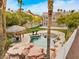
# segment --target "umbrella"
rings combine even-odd
[[[16,25],[12,26],[6,29],[8,30],[5,30],[9,33],[16,33],[21,32],[25,30],[25,27],[20,26]]]

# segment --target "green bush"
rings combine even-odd
[[[3,51],[4,53],[3,48],[3,42],[4,41],[0,40],[0,59],[2,59],[3,55]]]
[[[59,17],[57,21],[59,24],[67,24],[65,25],[69,27],[68,28],[72,31],[76,28],[77,28],[77,27],[79,24],[79,12],[75,12],[73,13],[69,13],[65,15]]]
[[[10,38],[6,40],[6,50],[8,50],[8,49],[11,45],[13,43],[11,39]]]

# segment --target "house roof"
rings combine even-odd
[[[29,10],[25,12],[28,14],[34,16],[40,16],[38,15],[33,13]]]

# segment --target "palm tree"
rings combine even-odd
[[[61,9],[57,9],[57,12],[61,11],[59,10]]]
[[[48,20],[49,18],[48,23],[48,29],[47,34],[48,32],[47,43],[47,59],[50,59],[50,41],[51,31],[51,27],[52,17],[53,5],[53,0],[48,0]]]
[[[4,50],[3,55],[5,54],[6,44],[7,37],[6,32],[6,0],[2,0],[2,24],[3,34],[3,38],[2,38],[4,42],[3,45],[3,52]]]
[[[60,13],[61,12],[64,10],[60,9]]]
[[[8,8],[9,13],[10,12],[10,8]]]
[[[17,0],[20,8],[19,9],[21,10],[19,10],[21,13],[23,2],[23,0]]]
[[[23,0],[17,0],[19,5],[19,8],[20,16],[22,11]],[[19,21],[19,26],[20,24],[20,19]]]
[[[76,10],[71,10],[71,13],[74,13],[75,11]]]
[[[2,5],[2,0],[0,0],[0,30],[2,30],[2,16],[1,18],[2,14],[2,9],[1,11]],[[1,33],[1,32],[0,31],[0,33]],[[2,36],[2,35],[1,34],[1,36]]]
[[[0,9],[2,6],[2,0],[0,0]]]
[[[2,0],[0,0],[0,43],[3,41],[3,34],[2,23]],[[1,59],[3,58],[3,44],[0,44],[0,58]]]
[[[6,38],[6,0],[3,0],[2,9],[2,22],[3,32],[3,36],[5,40]]]
[[[66,11],[67,10],[63,10],[64,14]]]

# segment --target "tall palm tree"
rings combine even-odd
[[[2,38],[4,42],[3,43],[3,52],[2,56],[4,56],[6,47],[7,36],[6,33],[6,0],[2,0],[2,24],[3,34],[3,38]]]
[[[64,10],[60,9],[60,13],[61,12]]]
[[[66,11],[67,10],[63,10],[64,14]]]
[[[6,38],[6,0],[3,0],[3,4],[2,9],[3,13],[2,11],[2,18],[3,22],[2,20],[3,24],[2,23],[3,26],[3,32],[4,36],[3,36],[5,40]]]
[[[18,11],[20,12],[20,16],[22,11],[23,0],[17,0],[19,5],[19,10]],[[19,21],[19,25],[22,25],[20,23],[20,19]]]
[[[0,0],[0,9],[2,6],[2,0]]]
[[[19,10],[21,13],[23,2],[23,0],[17,0],[20,8],[19,9],[21,10]]]
[[[76,10],[71,10],[71,13],[74,13],[75,11]]]
[[[61,11],[59,10],[61,9],[57,9],[57,12]]]
[[[2,30],[2,8],[1,10],[2,6],[2,0],[0,0],[0,30]],[[0,34],[2,33],[1,31]],[[1,36],[2,38],[2,35]]]
[[[3,32],[3,36],[5,40],[6,38],[6,0],[1,0],[3,1],[2,8],[2,22]]]
[[[48,23],[48,29],[47,34],[48,32],[47,43],[47,59],[50,59],[50,42],[51,30],[51,26],[52,18],[53,6],[53,0],[48,0],[48,20],[49,18]]]
[[[11,10],[9,7],[8,9],[9,13]]]

